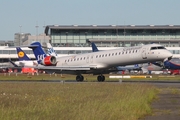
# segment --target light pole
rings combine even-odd
[[[68,36],[68,32],[66,32],[66,45],[68,48],[68,40],[67,42]]]
[[[46,34],[44,32],[44,42],[47,42],[45,40],[45,36]],[[43,28],[45,29],[46,26],[44,24]],[[49,42],[49,41],[48,40],[48,42]]]
[[[19,28],[20,26],[20,34],[21,32],[21,28],[22,26],[20,24]]]
[[[40,26],[36,25],[35,28],[36,26],[36,42],[38,39],[38,27]]]

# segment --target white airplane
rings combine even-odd
[[[38,62],[40,64],[45,65],[36,67],[37,69],[46,70],[52,71],[60,73],[72,74],[76,74],[76,81],[83,81],[84,79],[85,78],[81,75],[84,74],[91,74],[89,73],[95,74],[99,74],[97,78],[98,81],[103,81],[106,79],[105,78],[102,74],[111,72],[113,67],[120,66],[129,65],[143,63],[159,61],[162,61],[166,59],[171,59],[172,57],[172,53],[165,49],[165,47],[161,45],[157,44],[150,44],[141,46],[129,47],[122,48],[118,49],[102,51],[83,54],[80,54],[71,56],[59,57],[57,58],[53,56],[47,56],[44,51],[43,51],[40,43],[38,42],[34,42],[28,47],[32,48]]]
[[[21,67],[27,66],[31,67],[29,66],[34,66],[38,64],[36,60],[31,60],[26,54],[20,47],[16,47],[18,57],[19,61],[12,62],[10,59],[9,62],[13,64],[14,67]]]

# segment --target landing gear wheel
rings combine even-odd
[[[97,78],[98,81],[101,82],[105,81],[105,76],[101,75],[100,74]]]
[[[78,75],[77,74],[76,79],[77,82],[85,80],[83,79],[85,78],[81,75]]]

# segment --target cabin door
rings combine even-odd
[[[89,56],[88,54],[86,61],[86,63],[93,63],[93,55]]]
[[[89,54],[86,59],[86,63],[89,63]]]
[[[146,48],[142,48],[142,50],[141,54],[143,59],[147,59],[146,50]]]
[[[93,55],[91,55],[90,59],[90,63],[93,63]]]

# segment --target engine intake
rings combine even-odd
[[[57,62],[56,59],[56,57],[52,56],[48,56],[44,58],[41,63],[42,64],[46,66],[55,66]]]

